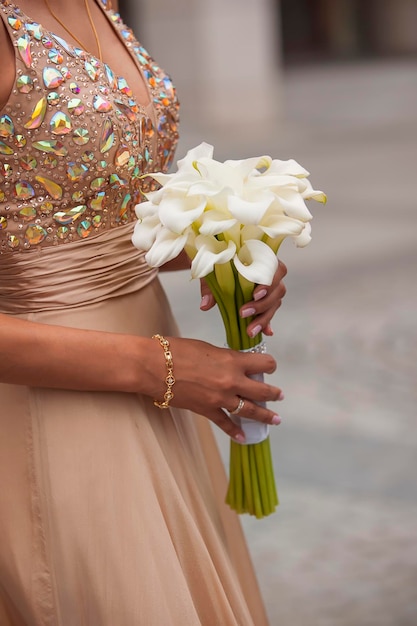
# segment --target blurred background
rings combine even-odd
[[[175,80],[183,109],[178,159],[203,140],[213,144],[218,160],[268,154],[278,159],[294,158],[310,171],[313,186],[329,194],[326,207],[311,202],[313,239],[306,249],[296,249],[289,241],[282,246],[281,257],[288,266],[287,295],[274,323],[275,335],[267,344],[280,363],[274,379],[285,391],[286,399],[278,408],[284,422],[272,432],[275,468],[281,504],[276,514],[262,521],[242,518],[272,626],[416,626],[417,622],[417,247],[416,167],[417,163],[417,0],[121,0],[120,10],[139,38]],[[225,342],[218,312],[199,313],[199,286],[184,273],[163,277],[183,333],[221,345]],[[229,442],[219,433],[219,443],[227,464]]]

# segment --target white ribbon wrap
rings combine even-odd
[[[234,414],[228,413],[231,420],[242,429],[245,434],[245,441],[243,445],[254,444],[264,441],[269,435],[269,424],[265,424],[258,421],[242,417]],[[263,342],[252,348],[244,350],[240,352],[265,353],[266,351],[266,344]],[[264,377],[263,373],[261,373],[250,376],[253,380],[264,382]],[[258,403],[265,407],[266,403]]]

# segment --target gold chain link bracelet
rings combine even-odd
[[[160,402],[154,399],[154,405],[161,409],[165,409],[169,408],[169,402],[173,399],[174,395],[172,389],[176,381],[173,372],[173,361],[172,354],[170,350],[170,344],[168,340],[164,337],[158,334],[152,335],[152,339],[157,339],[164,350],[164,354],[167,371],[167,375],[165,381],[167,388],[164,394],[164,400]]]

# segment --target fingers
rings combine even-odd
[[[244,406],[240,412],[238,417],[243,417],[261,422],[272,426],[281,424],[281,419],[279,415],[265,408],[254,403],[247,399],[244,399]],[[213,423],[229,436],[240,443],[245,443],[245,435],[242,429],[235,423],[230,418],[221,408],[216,411],[211,412],[207,416]]]
[[[214,297],[209,288],[205,280],[200,278],[200,286],[201,296],[200,309],[204,311],[210,310],[215,305],[215,301]]]
[[[262,285],[257,285],[253,293],[253,300],[242,306],[240,310],[240,316],[243,318],[253,317],[247,327],[247,333],[251,338],[262,332],[270,337],[274,334],[270,323],[274,315],[280,306],[286,293],[286,288],[282,280],[287,272],[286,265],[279,260],[278,269],[270,286]]]

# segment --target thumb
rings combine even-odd
[[[200,286],[201,296],[200,309],[204,311],[210,310],[215,305],[215,301],[214,297],[209,288],[205,280],[200,278]]]

